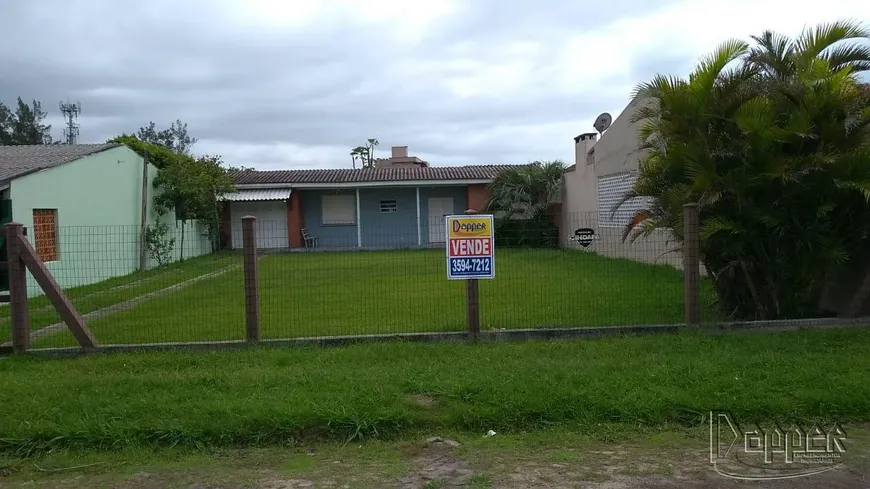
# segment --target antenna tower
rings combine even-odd
[[[60,109],[66,121],[66,126],[64,129],[64,136],[67,144],[76,144],[79,134],[79,125],[76,121],[79,113],[81,113],[81,103],[79,102],[73,103],[60,101],[59,105]]]

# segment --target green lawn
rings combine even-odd
[[[409,332],[462,331],[465,327],[465,282],[447,280],[443,250],[410,251],[276,254],[263,257],[259,262],[262,335],[266,338],[285,338],[309,336]],[[668,266],[653,266],[628,260],[604,258],[593,254],[558,250],[521,250],[499,249],[496,256],[496,279],[480,281],[481,319],[484,328],[512,328],[590,326],[681,322],[683,317],[682,280],[680,272]],[[138,305],[88,322],[101,344],[242,339],[244,335],[244,295],[242,270],[236,270]],[[35,346],[74,346],[73,337],[67,331],[37,340]],[[713,317],[712,311],[705,311],[707,319]]]
[[[168,267],[158,268],[114,278],[88,285],[66,289],[66,293],[80,313],[84,314],[144,295],[150,292],[162,289],[195,277],[235,265],[241,265],[241,255],[233,253],[218,253],[186,260]],[[61,321],[45,295],[29,298],[28,304],[32,331]],[[10,318],[10,309],[8,304],[3,304],[0,308],[0,343],[11,341]]]
[[[0,453],[26,455],[65,447],[115,449],[127,446],[231,446],[285,444],[297,439],[334,439],[385,438],[425,432],[506,433],[561,427],[591,433],[613,424],[630,430],[651,427],[703,427],[708,410],[729,409],[738,420],[795,423],[838,421],[848,431],[850,424],[870,421],[870,331],[867,327],[772,333],[740,333],[725,335],[685,334],[544,342],[468,344],[385,343],[334,348],[256,348],[207,352],[151,352],[69,358],[13,357],[0,360]]]

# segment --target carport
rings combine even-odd
[[[257,248],[290,248],[287,220],[288,212],[288,203],[291,193],[291,188],[278,188],[276,189],[242,189],[237,192],[223,195],[222,200],[227,202],[230,208],[231,232],[231,243],[233,248],[242,249],[242,235],[241,220],[243,216],[251,215],[257,218],[256,226]]]

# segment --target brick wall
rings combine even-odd
[[[476,184],[474,185],[469,185],[466,190],[467,194],[467,204],[468,208],[482,213],[485,210],[489,195],[485,184]]]
[[[288,240],[292,248],[299,248],[303,247],[303,240],[301,231],[304,226],[304,221],[302,209],[302,203],[301,192],[297,190],[293,190],[287,202],[287,218]]]

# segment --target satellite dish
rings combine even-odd
[[[612,117],[609,113],[605,112],[598,116],[594,122],[593,126],[600,134],[609,128],[612,122]]]

